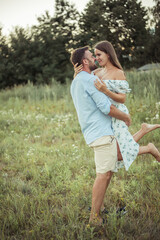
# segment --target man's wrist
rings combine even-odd
[[[124,113],[125,115],[124,119],[125,117],[124,121],[128,121],[129,119],[129,118],[128,114]]]

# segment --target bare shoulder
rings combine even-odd
[[[115,79],[118,80],[126,80],[126,77],[124,71],[120,69],[117,69],[115,72]]]
[[[103,75],[103,68],[99,68],[95,70],[94,71],[94,75],[101,79]]]
[[[102,69],[103,68],[98,68],[93,71],[96,76],[97,74],[97,76],[101,73]]]
[[[94,73],[97,73],[102,70],[102,68],[98,68],[94,70]]]

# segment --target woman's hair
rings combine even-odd
[[[109,55],[110,62],[116,67],[122,70],[123,70],[123,69],[118,59],[114,48],[112,44],[108,41],[100,41],[102,42],[97,42],[99,43],[95,44],[94,48],[95,48]]]

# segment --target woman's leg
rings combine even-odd
[[[160,128],[160,124],[150,124],[144,123],[141,125],[141,129],[138,132],[133,135],[133,139],[137,142],[146,134],[158,128]],[[158,162],[159,160],[159,155],[160,157],[159,153],[160,154],[158,150],[154,145],[155,144],[150,143],[146,146],[142,146],[139,148],[139,152],[138,155],[145,154],[145,153],[149,153],[153,155],[157,160]],[[122,158],[122,156],[119,148],[118,141],[117,143],[117,147],[118,161],[124,160]]]
[[[156,147],[155,148],[154,144],[150,143],[146,146],[141,146],[139,147],[139,151],[138,155],[145,154],[150,154],[155,157],[158,162],[160,162],[160,153]],[[123,160],[119,147],[118,143],[117,143],[118,159],[118,161],[122,161]]]
[[[160,162],[160,153],[156,147],[155,148],[154,144],[150,143],[146,146],[140,146],[138,155],[144,154],[148,153],[155,157],[158,162]]]
[[[146,134],[158,128],[160,128],[160,124],[151,124],[143,123],[141,126],[141,128],[138,132],[133,135],[134,140],[137,142]]]

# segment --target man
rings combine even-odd
[[[129,115],[122,112],[110,103],[109,98],[101,92],[96,89],[94,82],[97,78],[97,76],[92,75],[91,72],[98,67],[95,64],[95,58],[90,51],[88,47],[84,47],[74,50],[71,55],[71,61],[74,65],[77,63],[83,65],[83,70],[79,73],[77,75],[72,82],[71,87],[71,93],[74,104],[77,112],[78,118],[81,128],[83,134],[87,144],[94,148],[95,157],[96,173],[97,175],[93,186],[92,195],[92,205],[90,217],[89,222],[91,223],[100,225],[102,223],[102,219],[100,216],[100,210],[103,203],[104,198],[106,190],[108,186],[114,170],[117,159],[117,149],[116,140],[113,135],[113,132],[111,124],[111,117],[114,117],[125,122],[129,126],[131,121]]]

